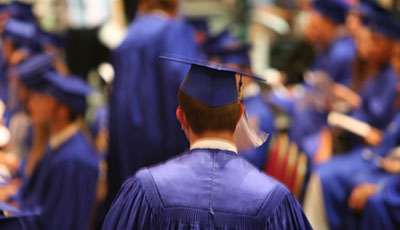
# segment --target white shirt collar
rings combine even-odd
[[[247,86],[243,88],[243,96],[244,98],[248,98],[258,95],[261,91],[261,87],[257,84],[258,83],[252,82],[251,83],[247,85]]]
[[[59,147],[68,140],[79,131],[81,127],[80,122],[75,122],[69,125],[61,131],[56,134],[50,136],[49,141],[49,148],[53,150],[58,148]]]
[[[237,155],[238,151],[237,147],[233,143],[223,139],[215,138],[201,138],[193,143],[190,147],[190,150],[197,149],[217,149],[231,151],[236,153]]]

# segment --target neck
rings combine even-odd
[[[57,120],[51,125],[50,130],[50,135],[54,135],[60,132],[70,125],[70,122],[69,122],[65,120],[59,120],[55,119]]]
[[[190,142],[191,146],[192,144],[200,139],[207,138],[213,138],[222,139],[230,142],[235,143],[235,135],[232,133],[227,131],[221,132],[209,131],[207,131],[201,134],[194,134],[192,131],[192,134],[190,136]]]

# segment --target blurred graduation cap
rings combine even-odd
[[[334,21],[337,24],[341,24],[345,22],[346,15],[349,8],[349,6],[342,0],[316,0],[313,2],[313,6],[314,10],[327,17]]]
[[[223,31],[217,35],[209,38],[204,44],[203,47],[204,52],[209,56],[212,56],[217,55],[221,52],[228,50],[231,50],[236,49],[242,45],[238,40],[237,38],[230,34],[229,29],[230,28],[228,28]]]
[[[198,31],[201,31],[206,33],[207,35],[209,32],[209,26],[208,28],[207,18],[202,17],[199,17],[195,18],[188,18],[189,23]]]
[[[26,49],[31,53],[35,53],[40,51],[40,45],[37,39],[37,33],[38,29],[36,25],[32,23],[19,20],[15,19],[8,19],[1,37],[5,38],[8,37],[13,41],[15,47],[19,49]]]
[[[202,61],[197,61],[171,57],[161,56],[160,58],[171,61],[183,63],[187,64],[191,66],[189,71],[181,85],[180,90],[195,100],[209,107],[216,107],[228,105],[241,102],[242,98],[242,77],[250,77],[257,80],[266,81],[266,79],[254,75],[230,69],[222,65],[213,64]],[[263,144],[268,139],[268,134],[264,133],[256,127],[250,127],[246,114],[240,122],[239,126],[243,126],[250,143],[257,147]],[[236,76],[240,75],[239,84],[237,86]]]
[[[233,49],[230,49],[222,50],[216,55],[219,57],[222,64],[234,64],[240,66],[250,66],[251,64],[249,53],[248,53],[251,46],[247,44],[244,44],[240,46]]]
[[[53,70],[53,66],[54,58],[48,54],[40,53],[32,56],[12,69],[11,68],[11,72],[19,78],[21,82],[22,82],[29,88],[36,88],[41,86],[45,84],[45,79],[41,76],[48,71]]]
[[[42,45],[44,45],[48,44],[53,46],[57,48],[65,48],[67,44],[67,40],[66,36],[61,35],[47,32],[42,30],[39,30],[37,34],[37,38],[38,42]]]
[[[4,10],[8,12],[12,18],[28,22],[35,22],[35,20],[36,20],[32,10],[32,4],[30,3],[18,1],[13,1],[7,5]]]
[[[67,105],[71,109],[76,112],[82,114],[85,112],[87,106],[86,97],[88,95],[92,92],[92,88],[80,78],[75,76],[62,76],[55,71],[46,71],[42,76],[46,81],[45,87],[40,87],[37,89],[43,93],[47,93],[54,97],[61,103]]]
[[[374,32],[379,33],[386,36],[395,38],[399,38],[400,27],[393,17],[389,11],[383,8],[376,3],[368,1],[362,1],[358,7],[362,20],[363,24]]]
[[[37,29],[36,25],[32,23],[26,22],[16,19],[10,18],[12,19],[8,19],[4,29],[3,36],[10,36],[15,39],[17,40],[28,41],[34,38],[36,34],[37,30]]]

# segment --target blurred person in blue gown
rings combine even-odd
[[[136,172],[139,168],[161,162],[183,151],[188,148],[188,143],[180,129],[175,116],[175,110],[178,105],[176,95],[188,68],[180,63],[169,63],[158,58],[161,54],[183,55],[194,58],[198,57],[198,48],[195,43],[194,36],[194,30],[187,21],[177,17],[179,0],[141,0],[138,6],[138,13],[134,21],[129,25],[126,37],[122,44],[112,53],[112,61],[115,71],[115,76],[112,86],[109,103],[110,119],[109,126],[110,144],[107,158],[108,168],[108,193],[104,208],[105,214],[124,180],[130,175]]]
[[[309,23],[306,27],[304,33],[306,41],[313,45],[316,53],[314,60],[309,69],[313,74],[323,74],[331,84],[336,84],[345,86],[349,86],[351,79],[353,62],[356,57],[356,50],[354,38],[346,32],[344,25],[349,5],[341,0],[331,0],[325,1],[321,0],[313,1],[313,9],[310,16]],[[319,104],[315,105],[308,105],[300,102],[296,104],[292,111],[292,125],[290,129],[290,138],[297,143],[300,149],[306,153],[311,158],[313,154],[308,151],[305,138],[319,132],[326,123],[326,109],[328,97],[324,94],[328,92],[322,92],[323,95],[315,96],[312,100],[319,100]],[[306,90],[311,93],[315,91],[314,85],[306,83]]]
[[[81,130],[81,117],[86,108],[86,96],[92,90],[80,78],[72,76],[62,77],[57,72],[49,70],[38,77],[33,74],[28,78],[34,81],[30,83],[32,91],[29,101],[28,107],[33,123],[48,127],[50,134],[43,156],[37,164],[23,191],[19,204],[21,210],[40,213],[39,217],[36,222],[40,229],[87,229],[95,198],[98,175],[98,157],[92,146]]]

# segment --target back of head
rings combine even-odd
[[[193,131],[197,134],[202,134],[207,131],[220,132],[228,131],[229,132],[234,133],[237,124],[241,114],[241,110],[238,103],[214,107],[208,106],[194,99],[183,92],[179,90],[178,97],[178,101],[179,105],[182,109],[186,116],[189,125]]]
[[[160,10],[165,11],[169,13],[173,14],[177,11],[179,3],[179,0],[139,0],[139,10],[145,13],[152,12],[150,11],[156,10]]]

